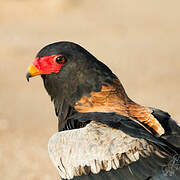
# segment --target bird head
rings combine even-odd
[[[90,96],[90,92],[100,92],[102,88],[103,84],[109,83],[113,83],[115,76],[108,67],[98,60],[91,54],[89,52],[79,45],[71,42],[57,42],[46,46],[39,51],[33,63],[29,66],[28,71],[26,75],[27,80],[35,76],[41,75],[44,83],[45,88],[50,96],[52,101],[54,102],[56,114],[61,121],[66,118],[69,111],[69,107],[73,108],[75,103],[84,96]],[[63,126],[61,122],[61,129]]]
[[[89,71],[89,70],[93,71],[94,70],[92,69],[101,71],[100,73],[112,75],[112,73],[110,69],[101,62],[99,61],[92,55],[82,47],[80,45],[70,42],[57,42],[46,46],[39,51],[33,63],[29,66],[27,75],[26,76],[26,77],[29,82],[29,78],[39,75],[47,75],[58,74],[65,69],[67,69],[65,71],[69,70],[68,74],[73,72],[72,71],[72,70],[76,72],[79,76],[80,71]],[[69,77],[65,77],[63,78],[67,78]]]
[[[77,46],[73,43],[65,42],[58,42],[46,46],[39,51],[33,63],[29,66],[27,75],[26,76],[26,77],[29,82],[29,78],[39,75],[48,75],[61,73],[60,72],[63,66],[67,63],[69,64],[69,61],[72,61],[74,55],[72,46]],[[76,51],[75,56],[77,53]],[[67,60],[68,57],[68,62]]]
[[[60,86],[63,87],[67,87],[71,88],[71,91],[77,90],[82,91],[84,87],[88,92],[89,89],[97,91],[101,88],[100,86],[102,82],[109,81],[116,77],[106,65],[99,61],[85,49],[79,45],[71,42],[57,42],[46,46],[39,51],[33,63],[29,67],[27,72],[26,77],[28,81],[32,77],[40,75],[43,78],[46,89],[51,96],[52,93],[50,92],[53,87],[56,91]],[[49,88],[46,86],[51,86],[52,88]]]

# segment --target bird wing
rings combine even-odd
[[[90,119],[94,119],[83,128],[70,130],[59,132],[55,134],[50,138],[48,146],[50,158],[57,169],[61,177],[65,179],[119,179],[132,179],[143,180],[148,179],[161,180],[175,180],[180,178],[179,161],[180,135],[180,128],[173,119],[170,118],[169,114],[151,107],[153,116],[159,121],[165,130],[165,134],[161,137],[157,137],[148,132],[142,126],[126,117],[120,116],[114,113],[78,113],[70,117],[72,119],[78,119],[83,122]]]
[[[162,151],[156,146],[150,143],[146,140],[132,137],[128,135],[122,131],[109,127],[106,125],[95,121],[91,121],[88,125],[83,128],[65,131],[54,134],[50,139],[48,145],[49,154],[51,159],[53,163],[57,169],[61,177],[65,179],[71,179],[77,176],[81,176],[81,178],[90,179],[94,176],[99,179],[102,178],[102,180],[107,173],[107,179],[112,179],[113,176],[115,180],[116,179],[146,179],[155,175],[156,174],[163,174],[163,170],[160,164],[167,165],[170,159],[166,152]]]

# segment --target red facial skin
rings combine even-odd
[[[33,63],[33,65],[40,73],[41,74],[45,74],[58,73],[62,67],[63,64],[60,64],[56,62],[56,58],[63,55],[59,54],[58,55],[54,55],[41,57],[42,58],[37,57]]]

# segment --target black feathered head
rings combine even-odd
[[[46,46],[38,52],[34,62],[29,67],[28,72],[26,76],[28,81],[32,77],[39,75],[41,75],[44,82],[44,85],[53,102],[55,106],[55,110],[59,120],[63,121],[67,116],[69,109],[69,107],[73,107],[76,101],[80,99],[83,96],[89,96],[91,92],[96,92],[101,91],[102,86],[107,84],[111,84],[116,77],[106,65],[99,61],[85,49],[79,45],[71,42],[57,42]],[[60,127],[63,127],[62,122]]]
[[[89,91],[93,89],[93,91],[98,91],[101,87],[102,82],[112,81],[112,78],[115,78],[115,76],[108,67],[98,60],[85,49],[79,45],[71,42],[57,42],[46,46],[39,51],[34,62],[29,67],[27,75],[27,81],[31,77],[41,75],[44,81],[46,89],[51,96],[55,96],[55,93],[61,93],[56,91],[59,85],[64,88],[68,88],[72,91],[85,91]]]

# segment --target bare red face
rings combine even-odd
[[[30,79],[28,78],[35,76],[43,74],[48,74],[61,72],[60,71],[62,67],[64,63],[65,65],[66,59],[63,55],[59,54],[57,55],[53,55],[41,57],[42,58],[37,57],[33,63],[29,66],[27,76],[28,81]]]

